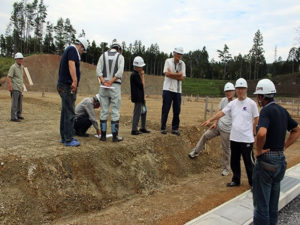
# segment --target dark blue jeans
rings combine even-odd
[[[172,128],[174,130],[178,130],[180,121],[179,116],[181,108],[181,93],[177,93],[169,91],[165,91],[164,89],[163,94],[163,103],[162,107],[161,124],[161,130],[165,130],[169,112],[172,104],[173,109],[173,113]]]
[[[276,155],[271,155],[267,154],[260,156],[257,160],[253,170],[253,193],[254,215],[254,225],[276,225],[278,217],[278,204],[280,193],[280,183],[284,176],[286,168],[286,163],[284,153]]]
[[[61,102],[62,104],[61,108],[60,127],[60,131],[61,139],[65,141],[66,142],[70,142],[72,139],[74,134],[73,131],[74,125],[75,109],[76,93],[71,92],[71,87],[70,85],[62,84],[58,84],[57,87],[58,92],[61,98]]]

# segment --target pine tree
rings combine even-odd
[[[255,34],[253,40],[253,45],[250,51],[249,50],[250,61],[253,66],[254,64],[253,75],[253,79],[258,79],[261,66],[265,64],[266,64],[264,55],[263,42],[263,37],[259,29]],[[251,72],[250,75],[249,79],[251,79]],[[262,70],[261,72],[260,76],[262,74]]]
[[[223,75],[222,79],[224,80],[226,78],[227,70],[227,66],[228,62],[232,59],[231,54],[229,52],[229,48],[225,43],[223,51],[221,50],[217,50],[218,54],[219,52],[219,57],[224,66],[223,71]]]

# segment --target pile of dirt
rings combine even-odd
[[[34,91],[55,92],[58,76],[59,67],[61,56],[57,55],[47,54],[42,54],[40,55],[34,55],[24,58],[24,61],[23,65],[28,68],[30,74],[34,85],[30,86],[26,78],[25,77],[25,82],[26,86],[29,91]],[[78,91],[83,94],[92,95],[98,93],[99,89],[99,84],[98,80],[96,76],[96,66],[87,63],[81,62],[80,66],[81,70],[81,78]],[[145,89],[146,94],[151,95],[160,94],[162,89],[163,81],[163,77],[159,76],[146,75],[145,79],[147,83],[146,90]],[[130,94],[130,72],[124,72],[122,82],[122,93],[126,94]],[[2,85],[2,88],[6,88],[6,85]],[[4,83],[5,79],[1,82]]]

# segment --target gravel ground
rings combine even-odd
[[[300,223],[300,196],[299,194],[297,198],[296,198],[286,206],[279,212],[278,223],[280,225],[299,225]]]

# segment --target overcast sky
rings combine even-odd
[[[296,28],[300,26],[300,0],[208,0],[204,1],[188,0],[84,0],[43,0],[48,7],[48,20],[55,24],[59,17],[70,18],[72,24],[79,34],[83,28],[89,41],[95,40],[98,45],[102,41],[110,43],[112,39],[117,38],[120,42],[125,41],[127,44],[139,40],[148,47],[152,43],[158,43],[161,51],[171,52],[175,46],[182,46],[186,52],[192,50],[201,49],[205,45],[211,58],[218,60],[216,49],[223,49],[226,42],[232,55],[247,54],[253,43],[253,35],[259,28],[263,34],[266,62],[273,62],[275,45],[277,48],[277,54],[285,60],[291,47],[296,46]],[[4,35],[10,16],[14,0],[1,0],[0,13],[0,33]]]

